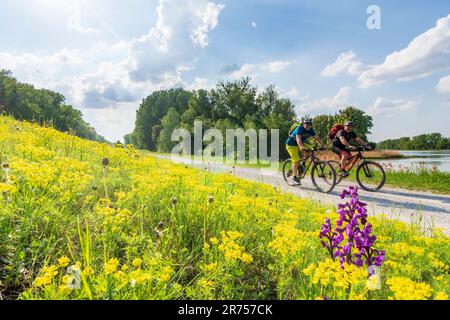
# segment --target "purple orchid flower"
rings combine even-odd
[[[336,222],[336,227],[332,229],[330,219],[326,218],[319,235],[322,246],[328,250],[332,259],[339,258],[342,269],[346,263],[351,263],[361,268],[365,264],[368,266],[381,266],[384,260],[385,251],[377,250],[373,248],[376,238],[372,233],[372,225],[368,223],[367,204],[359,200],[358,195],[358,188],[352,186],[347,189],[344,189],[340,195],[341,199],[349,196],[350,200],[344,204],[338,203],[338,212],[339,218]],[[345,240],[344,233],[347,238],[347,242],[342,248],[341,243]]]

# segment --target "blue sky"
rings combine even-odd
[[[110,140],[120,139],[134,128],[135,112],[141,100],[155,90],[181,86],[189,89],[214,87],[218,80],[231,80],[250,75],[260,90],[273,83],[282,95],[293,100],[298,115],[332,113],[351,103],[374,116],[373,140],[438,131],[450,137],[448,122],[450,111],[450,3],[446,1],[374,1],[352,0],[335,1],[239,0],[78,0],[2,0],[0,7],[0,68],[10,69],[18,80],[62,92],[70,103],[82,110],[85,119]],[[370,30],[367,26],[367,7],[377,4],[381,13],[381,29]]]

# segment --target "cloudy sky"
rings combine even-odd
[[[386,1],[344,0],[340,1],[308,0],[82,0],[0,0],[0,68],[10,69],[18,80],[62,92],[70,103],[82,111],[86,120],[94,126],[100,134],[111,140],[120,139],[134,128],[135,112],[141,100],[155,90],[181,86],[188,89],[213,87],[220,80],[238,79],[243,76],[251,76],[260,90],[273,83],[281,94],[294,102],[298,115],[332,113],[351,103],[374,116],[373,140],[438,131],[450,137],[450,7],[449,1]],[[367,10],[373,3],[381,9],[381,29],[368,28],[367,20],[374,22]]]

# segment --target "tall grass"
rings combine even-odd
[[[423,165],[418,167],[404,167],[394,168],[392,164],[382,164],[387,174],[387,184],[393,186],[416,190],[426,190],[446,194],[450,194],[450,173],[438,171],[437,167],[427,168]]]

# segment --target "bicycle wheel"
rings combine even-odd
[[[336,185],[338,185],[342,182],[343,178],[339,173],[340,171],[340,162],[335,160],[332,160],[328,161],[333,167],[336,173]]]
[[[361,188],[367,191],[372,192],[377,191],[382,188],[385,182],[386,177],[385,172],[381,165],[375,162],[369,161],[363,161],[358,167],[356,173],[356,179]]]
[[[299,185],[298,183],[293,180],[292,163],[291,158],[288,158],[283,162],[282,169],[284,179],[288,185],[292,186],[296,186]]]
[[[333,167],[329,162],[325,161],[317,161],[314,165],[311,171],[311,179],[313,184],[318,191],[323,193],[327,193],[331,192],[336,184],[336,173]]]

